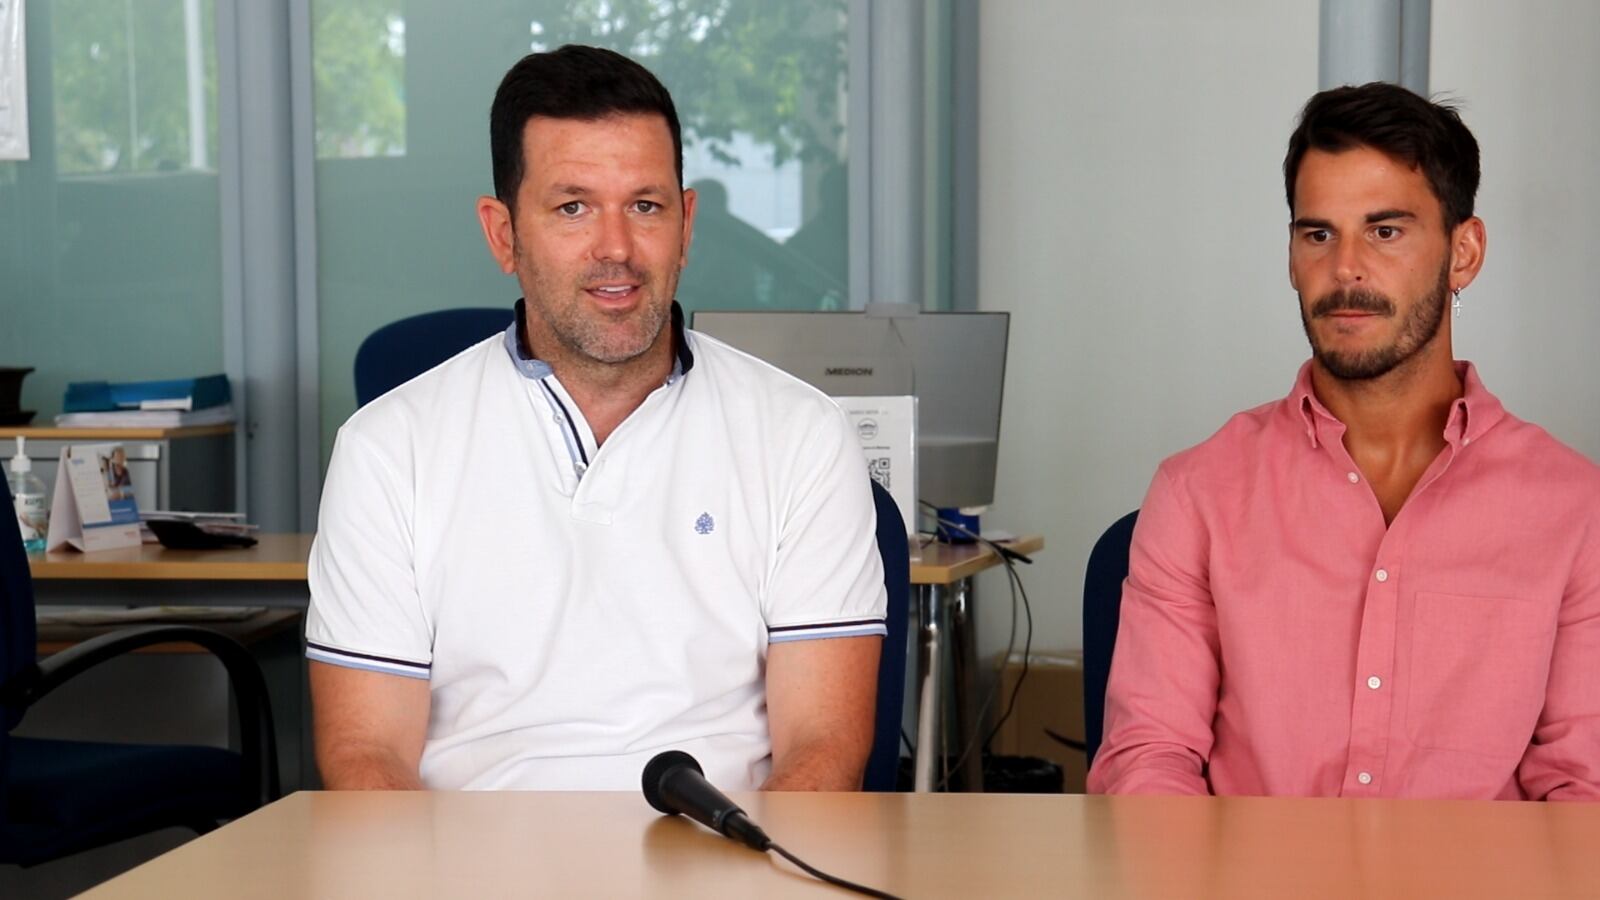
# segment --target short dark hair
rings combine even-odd
[[[673,140],[677,178],[682,187],[682,144],[680,124],[671,96],[659,80],[639,63],[609,49],[567,44],[554,51],[529,54],[512,66],[498,87],[490,112],[491,157],[496,196],[511,208],[526,171],[523,138],[526,123],[533,117],[594,121],[618,114],[660,114],[666,121]]]
[[[1442,209],[1446,231],[1472,217],[1480,175],[1479,146],[1453,105],[1429,100],[1393,83],[1374,82],[1362,85],[1338,87],[1317,93],[1306,103],[1289,143],[1284,165],[1285,184],[1290,213],[1294,216],[1296,179],[1303,158],[1310,148],[1333,153],[1366,145],[1423,172]]]

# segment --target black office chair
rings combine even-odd
[[[1128,575],[1130,543],[1139,511],[1135,510],[1119,519],[1106,530],[1094,546],[1087,563],[1083,601],[1084,688],[1085,731],[1087,764],[1091,765],[1103,738],[1105,695],[1119,623],[1123,583]]]
[[[898,769],[910,602],[910,563],[906,529],[900,512],[889,493],[874,482],[872,488],[877,517],[876,541],[882,559],[888,603],[886,620],[887,634],[880,657],[874,739],[864,778],[864,789],[871,791],[894,791]],[[509,309],[462,308],[417,315],[380,328],[363,341],[355,361],[356,398],[359,407],[509,325],[513,314]]]
[[[357,405],[362,406],[391,389],[430,369],[485,338],[506,329],[515,314],[510,307],[492,308],[457,308],[424,313],[399,320],[377,329],[362,342],[355,357],[354,370]]]
[[[876,540],[884,571],[884,583],[887,595],[886,634],[880,656],[873,746],[870,753],[864,779],[864,789],[870,791],[894,791],[899,768],[910,604],[910,558],[906,527],[899,510],[889,492],[874,481],[871,485],[877,516]]]
[[[264,678],[256,662],[238,641],[211,630],[188,626],[135,626],[96,637],[36,662],[36,623],[31,577],[8,490],[5,510],[0,512],[0,726],[0,864],[32,865],[175,825],[203,833],[276,799],[280,793],[275,739]],[[30,706],[79,673],[138,648],[176,642],[196,644],[218,658],[229,675],[239,723],[240,752],[211,747],[101,743],[16,737],[11,734]]]

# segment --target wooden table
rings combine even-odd
[[[275,616],[276,631],[252,648],[266,677],[276,725],[282,782],[288,789],[316,783],[309,725],[308,693],[298,618],[308,608],[307,567],[312,534],[263,534],[255,547],[208,550],[172,550],[157,544],[88,553],[66,550],[28,555],[36,606],[80,607],[85,606],[166,606],[263,607],[294,612],[296,623],[285,629]]]
[[[999,553],[985,544],[948,544],[932,542],[912,544],[911,581],[917,590],[918,665],[917,674],[917,735],[913,765],[915,791],[931,791],[940,783],[939,770],[946,755],[942,725],[944,673],[948,664],[951,684],[955,694],[955,755],[962,757],[956,783],[967,791],[983,790],[981,752],[977,745],[983,725],[976,710],[976,626],[972,577],[1003,562]],[[1004,543],[1006,547],[1026,556],[1042,549],[1045,541],[1039,536],[1028,536]],[[943,634],[947,627],[951,636],[947,653]]]
[[[909,898],[1090,897],[1097,898],[1429,898],[1594,897],[1600,888],[1600,806],[1502,802],[1102,797],[1072,795],[876,794],[738,794],[734,797],[777,842],[824,871]],[[635,793],[299,793],[164,855],[84,895],[99,900],[203,895],[220,898],[655,897],[844,897],[785,864],[734,844],[684,819],[660,817]]]
[[[155,544],[86,553],[66,549],[28,556],[39,604],[55,604],[69,590],[101,595],[73,605],[94,605],[93,600],[120,605],[147,605],[142,594],[163,594],[168,587],[189,582],[228,583],[222,591],[230,602],[208,602],[203,605],[261,605],[306,608],[308,599],[304,591],[312,534],[262,534],[255,547],[206,550],[174,550]],[[240,588],[252,584],[290,588],[271,597],[241,595]],[[136,589],[120,588],[121,582],[145,582]]]

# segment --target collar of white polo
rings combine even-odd
[[[525,298],[519,298],[514,307],[514,318],[504,333],[504,346],[513,364],[519,373],[530,380],[541,380],[553,374],[552,366],[535,356],[525,340]],[[674,300],[671,307],[671,324],[673,345],[675,356],[673,369],[664,383],[671,385],[690,371],[694,364],[694,357],[685,336],[684,317],[681,305]]]

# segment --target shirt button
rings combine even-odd
[[[1363,785],[1370,785],[1373,779],[1369,773],[1365,772],[1360,772],[1357,777],[1358,782]]]
[[[1375,573],[1376,580],[1381,583],[1387,581],[1389,576],[1385,569],[1378,569]]]
[[[1463,446],[1469,445],[1471,441],[1470,438],[1463,438],[1462,442]]]
[[[1350,483],[1354,484],[1359,482],[1359,476],[1356,472],[1352,471],[1347,473],[1347,477]]]
[[[1381,680],[1378,676],[1374,675],[1367,680],[1367,686],[1371,689],[1376,690],[1380,688],[1382,684]]]
[[[553,422],[559,425],[563,424],[563,420],[562,416],[558,413],[554,413],[551,418]]]

